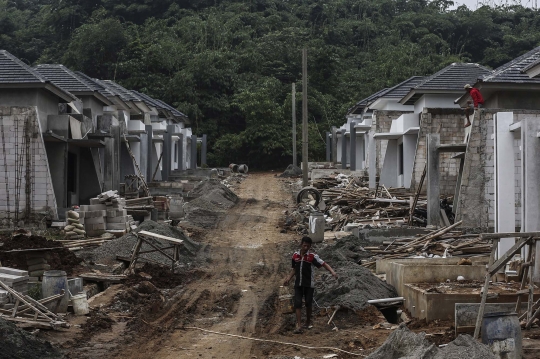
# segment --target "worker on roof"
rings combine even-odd
[[[467,105],[465,109],[465,113],[467,121],[464,127],[469,127],[471,124],[469,117],[472,111],[473,114],[475,110],[483,106],[484,100],[480,92],[477,88],[473,88],[470,84],[465,84],[464,88],[470,95],[472,99],[467,101]]]
[[[316,254],[311,251],[312,239],[306,236],[301,239],[301,246],[300,250],[295,252],[292,257],[292,270],[288,277],[284,280],[284,285],[287,286],[292,278],[296,275],[295,284],[294,306],[296,313],[296,319],[297,323],[294,332],[296,334],[301,334],[304,329],[312,329],[312,324],[311,320],[312,312],[312,306],[314,291],[314,267],[318,268],[323,267],[333,275],[337,280],[338,276],[331,267]],[[306,324],[301,327],[301,311],[303,298],[304,298],[306,309]]]

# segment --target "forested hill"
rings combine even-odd
[[[0,0],[0,49],[6,49],[29,64],[61,63],[94,77],[115,80],[128,88],[139,90],[177,106],[192,119],[194,132],[209,134],[210,146],[209,165],[226,165],[230,162],[245,163],[260,167],[276,167],[290,163],[291,82],[297,82],[298,118],[301,119],[301,47],[307,47],[309,54],[309,85],[310,157],[315,160],[324,157],[324,133],[332,125],[340,125],[348,108],[358,100],[382,88],[391,86],[413,75],[427,75],[454,61],[476,62],[495,67],[537,46],[540,41],[540,18],[537,11],[521,7],[481,8],[473,12],[464,6],[449,12],[450,1],[395,0],[31,0]]]

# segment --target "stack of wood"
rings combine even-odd
[[[107,241],[115,238],[114,234],[109,233],[105,233],[99,237],[94,238],[90,238],[83,240],[58,240],[64,247],[70,249],[68,250],[75,251],[85,249],[91,247],[95,247],[100,246]]]
[[[153,197],[153,204],[155,208],[159,211],[168,211],[169,209],[169,198],[168,198],[164,196],[157,196]]]
[[[362,265],[366,267],[374,267],[377,259],[394,259],[410,257],[416,255],[461,256],[463,257],[475,255],[488,254],[491,250],[491,244],[486,240],[481,239],[479,234],[464,234],[460,231],[453,230],[462,223],[461,221],[449,226],[435,230],[419,237],[411,238],[403,238],[388,242],[383,242],[383,246],[377,247],[365,247],[364,249],[376,254],[372,259],[365,261]]]
[[[78,212],[70,210],[66,214],[67,224],[64,228],[65,236],[66,239],[73,240],[81,239],[85,238],[86,233],[84,225],[80,221],[80,216]]]

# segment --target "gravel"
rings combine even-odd
[[[331,265],[343,262],[353,262],[358,263],[363,259],[371,258],[374,254],[369,251],[363,249],[366,246],[374,245],[367,240],[361,239],[353,235],[350,235],[337,240],[334,244],[325,246],[325,247],[318,249],[318,254]]]
[[[405,324],[401,324],[399,328],[392,332],[383,345],[366,358],[369,359],[459,359],[463,358],[482,359],[496,359],[496,357],[487,346],[475,340],[469,335],[460,335],[452,342],[445,347],[439,348],[425,338],[425,333],[415,333],[409,330]]]
[[[63,356],[48,342],[42,341],[31,334],[23,330],[18,328],[12,323],[0,318],[0,359],[16,358],[35,359],[43,359],[62,358]]]
[[[129,233],[117,239],[114,239],[105,243],[101,246],[95,249],[82,252],[80,254],[87,262],[92,261],[98,263],[108,262],[116,260],[116,256],[122,256],[127,257],[131,256],[131,252],[137,241],[136,235]],[[183,240],[184,242],[180,250],[180,262],[188,264],[192,262],[201,246],[200,244],[192,240],[186,235],[182,229],[148,220],[143,222],[134,232],[147,231],[158,234]],[[170,265],[172,261],[158,252],[142,254],[141,258],[146,258],[163,264]],[[155,245],[162,247],[167,247],[171,245],[160,241],[155,241]],[[143,245],[141,251],[154,249],[147,245]],[[172,256],[172,249],[163,251]]]
[[[361,310],[369,306],[368,300],[385,298],[398,297],[397,293],[394,287],[388,284],[377,277],[369,270],[353,262],[343,261],[336,265],[331,265],[338,275],[338,280],[334,279],[330,274],[323,274],[320,280],[316,284],[315,299],[320,306],[338,306],[353,310]],[[323,260],[327,259],[321,256]]]
[[[226,214],[227,210],[234,206],[238,201],[238,196],[218,180],[209,179],[201,182],[187,195],[190,197],[198,197],[184,205],[184,210],[186,214],[185,218],[190,224],[204,228],[215,228],[219,220]]]

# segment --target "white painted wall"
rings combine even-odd
[[[403,147],[404,169],[403,186],[406,188],[410,188],[411,184],[417,145],[418,139],[418,134],[412,134],[408,135],[403,135]]]
[[[414,111],[417,115],[422,112],[423,108],[459,108],[460,105],[454,104],[454,100],[459,96],[455,94],[425,94],[414,104]]]
[[[398,170],[398,159],[397,155],[398,151],[398,140],[388,140],[386,152],[380,177],[380,183],[385,185],[387,187],[397,187],[398,185],[397,180]]]

